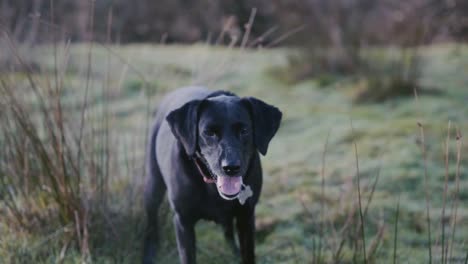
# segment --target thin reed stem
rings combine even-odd
[[[361,199],[360,178],[359,162],[357,144],[354,138],[353,139],[354,150],[355,155],[356,167],[357,180],[358,200],[359,210],[361,238],[363,243],[363,251],[364,263],[367,264],[366,247],[365,235],[364,224],[364,219],[363,215]],[[354,135],[354,127],[353,129],[352,118],[350,121],[351,130],[353,135]]]
[[[247,44],[250,33],[253,25],[257,10],[256,8],[252,8],[248,23],[245,26],[245,33],[241,42],[241,49],[245,48]]]
[[[423,125],[419,122],[418,121],[418,125],[420,129],[421,149],[423,157],[424,163],[424,186],[425,190],[426,212],[426,219],[428,231],[428,245],[429,263],[431,264],[432,262],[432,249],[431,228],[430,206],[430,205],[428,177],[427,164],[427,156],[425,144],[425,138],[424,129]]]
[[[445,146],[445,150],[444,154],[445,158],[445,175],[444,182],[443,201],[441,217],[441,251],[442,263],[446,263],[446,256],[445,251],[446,253],[445,238],[445,225],[444,221],[445,217],[445,212],[447,196],[448,185],[449,169],[449,151],[450,137],[451,123],[449,120],[448,124],[447,135]]]
[[[399,217],[400,199],[400,194],[398,197],[396,212],[395,215],[395,221],[394,236],[393,255],[393,264],[396,264],[397,256],[397,250],[398,232],[398,225]]]
[[[320,215],[319,236],[319,242],[318,249],[319,251],[316,263],[320,263],[322,256],[322,243],[324,232],[323,224],[324,220],[323,221],[323,216],[325,212],[324,190],[325,186],[325,180],[326,156],[327,152],[330,133],[330,129],[327,134],[322,155],[321,176],[321,184]]]
[[[431,227],[430,206],[429,189],[428,182],[427,159],[427,155],[426,151],[425,140],[424,127],[421,121],[418,121],[417,124],[419,128],[420,136],[420,140],[421,150],[423,158],[424,164],[424,184],[425,192],[426,214],[426,219],[428,231],[428,250],[429,264],[432,264],[432,250]],[[417,91],[415,87],[414,94],[416,103],[419,107],[419,99]]]
[[[458,215],[457,215],[459,199],[460,179],[461,156],[462,144],[462,136],[460,132],[457,127],[456,136],[456,141],[457,145],[456,147],[457,151],[456,164],[455,186],[456,186],[455,192],[453,196],[453,200],[452,209],[453,212],[451,228],[452,233],[451,234],[451,245],[449,255],[449,259],[452,259],[453,253],[453,247],[455,243],[455,232],[457,223],[457,219]]]
[[[283,34],[273,41],[267,45],[265,46],[268,48],[270,48],[277,45],[286,39],[300,32],[306,28],[306,26],[307,25],[303,24]]]

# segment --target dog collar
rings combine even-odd
[[[194,158],[194,162],[199,171],[202,176],[205,183],[216,183],[217,178],[215,174],[211,172],[211,170],[206,160],[203,156],[199,151],[196,151],[195,154]]]

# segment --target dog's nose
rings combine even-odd
[[[222,168],[225,173],[230,176],[236,175],[240,170],[240,164],[233,163],[229,164],[225,163],[227,164],[222,164]]]

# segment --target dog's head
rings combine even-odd
[[[211,174],[216,175],[219,194],[225,199],[236,197],[241,190],[243,177],[247,172],[252,155],[257,151],[264,155],[267,151],[269,142],[278,130],[282,115],[277,108],[255,98],[250,97],[240,98],[229,93],[216,93],[216,96],[211,96],[203,100],[194,100],[173,111],[168,115],[167,120],[175,137],[182,145],[187,155],[193,157],[198,150]]]

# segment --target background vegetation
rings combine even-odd
[[[145,220],[141,195],[144,182],[144,154],[149,122],[159,101],[168,91],[184,85],[201,84],[213,89],[228,89],[242,96],[256,96],[279,107],[284,113],[283,124],[263,162],[265,186],[257,210],[257,255],[259,263],[463,263],[467,261],[468,213],[466,203],[468,142],[466,138],[468,109],[468,49],[462,42],[466,34],[465,3],[461,1],[277,1],[273,4],[261,1],[196,1],[140,1],[131,6],[125,1],[40,1],[3,1],[0,10],[0,123],[0,258],[7,263],[93,262],[100,263],[135,263],[141,258]],[[201,221],[197,226],[199,263],[237,262],[215,224]],[[166,204],[161,212],[164,234],[160,263],[175,263],[177,258],[171,213]],[[159,44],[118,44],[138,41],[163,42]],[[194,45],[179,45],[171,42],[190,42],[202,40]]]

